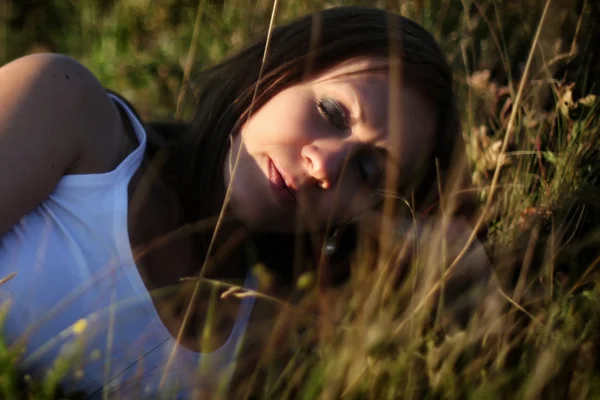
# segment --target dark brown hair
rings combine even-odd
[[[274,29],[260,79],[259,75],[266,44],[266,36],[225,61],[203,72],[196,80],[197,113],[186,134],[170,144],[168,163],[172,182],[180,195],[187,222],[195,222],[217,214],[222,204],[224,194],[223,169],[231,135],[236,133],[249,114],[255,89],[258,91],[251,111],[256,111],[280,91],[348,59],[364,56],[397,57],[403,83],[416,87],[424,94],[433,106],[437,129],[431,155],[425,155],[426,165],[415,178],[412,190],[416,208],[422,210],[433,205],[437,201],[438,185],[436,178],[439,174],[442,191],[446,174],[451,165],[451,158],[456,149],[463,150],[461,139],[451,71],[440,48],[432,36],[416,22],[396,14],[373,8],[353,7],[341,7],[327,10],[303,17]]]

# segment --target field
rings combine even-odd
[[[322,305],[315,321],[294,344],[290,357],[271,357],[241,384],[238,398],[459,399],[600,398],[600,179],[600,48],[600,4],[595,0],[432,0],[380,1],[278,0],[275,24],[322,8],[337,5],[368,5],[397,11],[420,22],[437,37],[453,68],[473,181],[482,213],[470,223],[485,235],[484,244],[495,272],[493,289],[461,287],[466,296],[456,299],[441,296],[451,263],[444,251],[444,225],[436,226],[410,262],[410,273],[399,288],[385,285],[392,263],[405,252],[402,240],[378,258],[377,268],[368,267],[368,256],[358,258],[348,282],[329,292],[324,301],[308,275],[303,281],[309,300]],[[22,1],[0,0],[0,65],[27,53],[49,51],[71,55],[92,70],[105,86],[117,91],[134,104],[144,119],[161,120],[188,119],[193,113],[193,83],[196,75],[267,30],[274,6],[272,0],[82,0]],[[60,362],[40,381],[24,376],[15,368],[16,353],[0,340],[0,392],[3,399],[50,399],[59,397],[58,381],[68,368]],[[459,302],[470,301],[468,319],[457,323]]]

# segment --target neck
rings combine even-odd
[[[130,210],[129,217],[130,240],[136,259],[149,285],[155,288],[177,283],[184,277],[201,275],[210,278],[230,280],[245,276],[247,264],[244,243],[250,236],[248,231],[226,212],[218,226],[218,233],[214,235],[219,215],[214,215],[191,221],[182,204],[181,198],[172,186],[151,171],[151,167],[146,166],[136,173],[129,186]]]

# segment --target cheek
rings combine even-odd
[[[242,136],[247,145],[249,151],[253,152],[257,147],[286,142],[293,142],[304,137],[308,132],[314,118],[316,110],[316,105],[312,99],[310,93],[305,90],[289,90],[281,93],[273,98],[254,114],[242,129]]]

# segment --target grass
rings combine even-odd
[[[486,209],[479,223],[487,230],[486,249],[493,262],[496,286],[482,288],[462,280],[458,296],[454,296],[441,278],[464,243],[447,243],[444,226],[433,227],[410,261],[406,278],[397,287],[389,284],[391,272],[411,244],[404,237],[374,263],[365,247],[354,266],[348,283],[324,293],[307,274],[299,284],[308,295],[282,323],[305,324],[302,336],[286,339],[289,350],[282,356],[265,352],[261,366],[239,385],[239,397],[385,399],[408,398],[480,399],[599,398],[600,289],[598,273],[600,232],[596,222],[600,220],[600,103],[597,97],[600,59],[593,46],[600,37],[600,7],[593,1],[553,0],[543,21],[543,1],[453,0],[416,0],[403,2],[330,1],[326,4],[365,4],[398,10],[422,23],[438,37],[454,69],[463,111],[464,131],[473,177],[481,203]],[[211,65],[267,28],[272,6],[271,2],[158,0],[20,2],[2,1],[0,7],[0,64],[40,48],[74,55],[93,71],[103,83],[131,100],[145,117],[168,119],[189,117],[193,108],[184,83],[204,66]],[[69,368],[67,361],[59,360],[40,382],[24,376],[16,370],[17,353],[0,340],[0,390],[4,398],[57,399],[60,378]],[[277,22],[324,6],[321,1],[280,1]],[[457,316],[467,305],[469,317],[460,324]],[[307,322],[295,320],[298,315],[315,316]],[[530,69],[525,68],[528,54],[532,54]],[[262,270],[263,279],[269,280],[269,271]]]

